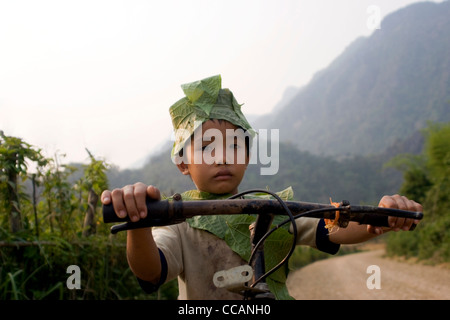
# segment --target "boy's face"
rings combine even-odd
[[[200,130],[195,133],[189,144],[188,142],[185,148],[187,163],[183,162],[177,166],[183,174],[190,175],[198,190],[218,194],[222,194],[229,193],[234,194],[238,192],[238,187],[243,177],[249,161],[245,141],[245,135],[241,129],[227,121],[209,120],[203,123],[200,135]]]

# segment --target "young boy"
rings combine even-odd
[[[170,111],[175,131],[175,141],[172,151],[172,158],[183,175],[189,175],[197,189],[184,194],[182,199],[210,199],[238,193],[238,187],[244,176],[249,160],[250,143],[246,137],[253,136],[254,132],[242,113],[238,104],[229,89],[221,89],[221,79],[219,75],[181,86],[187,96],[171,106]],[[242,299],[241,295],[215,286],[213,282],[213,273],[246,264],[245,256],[221,230],[233,227],[233,218],[228,216],[219,220],[212,218],[194,219],[178,224],[164,227],[127,230],[127,256],[130,267],[145,291],[154,291],[163,283],[178,277],[180,299]],[[298,231],[297,244],[307,245],[332,254],[338,251],[340,244],[358,243],[368,240],[389,230],[409,230],[412,224],[420,221],[389,217],[390,228],[385,228],[361,225],[351,222],[347,228],[343,228],[329,234],[322,219],[302,218],[296,220]],[[141,182],[111,191],[104,191],[101,198],[103,204],[112,204],[119,217],[129,216],[132,222],[146,217],[145,197],[161,200],[160,190],[153,186],[147,186]],[[416,211],[422,211],[421,205],[402,196],[383,196],[378,206]],[[279,292],[275,292],[276,298],[285,297]],[[214,223],[221,223],[218,229]],[[246,133],[240,135],[235,132]]]

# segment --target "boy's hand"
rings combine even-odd
[[[155,186],[148,186],[140,182],[133,185],[128,185],[120,189],[115,189],[111,191],[107,190],[103,191],[101,198],[101,202],[106,205],[112,203],[116,213],[120,218],[124,218],[128,215],[131,221],[136,222],[141,218],[145,218],[147,216],[146,197],[157,200],[161,200],[160,192]]]
[[[381,207],[398,209],[411,211],[418,212],[422,212],[423,209],[421,204],[418,203],[403,196],[397,195],[391,196],[384,196],[380,201],[378,206]],[[381,234],[385,231],[393,230],[394,231],[398,231],[402,230],[406,231],[410,229],[413,223],[418,224],[421,220],[408,219],[390,216],[388,219],[388,222],[391,228],[376,227],[368,225],[367,232],[375,234]]]

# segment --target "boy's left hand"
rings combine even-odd
[[[422,212],[423,209],[421,204],[418,203],[403,196],[397,195],[391,196],[384,196],[380,201],[378,206],[381,207],[398,209],[418,212]],[[391,231],[389,230],[398,231],[402,230],[406,231],[410,229],[413,224],[418,224],[421,220],[409,219],[389,216],[388,221],[390,228],[383,227],[367,226],[367,232],[375,234],[381,234],[386,231]]]

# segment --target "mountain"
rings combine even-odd
[[[254,128],[269,128],[280,129],[280,140],[292,143],[301,149],[316,154],[340,156],[376,154],[384,150],[400,139],[406,139],[425,126],[430,121],[450,122],[450,1],[439,3],[417,3],[399,10],[386,17],[381,24],[381,29],[377,30],[369,37],[362,37],[357,39],[325,69],[317,73],[309,84],[299,89],[297,93],[285,106],[254,122]]]

